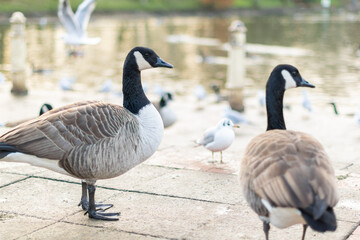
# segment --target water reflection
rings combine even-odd
[[[97,46],[84,46],[84,56],[80,58],[70,58],[67,54],[66,47],[60,38],[65,32],[56,19],[45,27],[39,28],[37,24],[28,24],[27,31],[28,63],[36,68],[53,70],[52,74],[48,75],[33,74],[29,78],[32,87],[47,89],[58,87],[58,82],[61,77],[68,76],[76,77],[79,85],[78,90],[95,89],[108,79],[112,79],[120,87],[122,76],[122,64],[127,53],[134,45],[142,45],[150,47],[156,50],[160,56],[175,66],[174,71],[150,71],[144,74],[150,75],[152,80],[151,84],[159,83],[166,86],[179,87],[179,91],[191,93],[189,89],[199,83],[208,87],[213,83],[217,83],[223,86],[226,79],[226,65],[219,65],[203,64],[196,61],[196,56],[202,52],[211,55],[226,57],[228,53],[217,46],[207,46],[183,43],[172,43],[165,41],[169,35],[183,35],[216,39],[221,43],[226,43],[228,39],[228,26],[237,16],[223,17],[192,17],[188,16],[166,17],[144,17],[94,16],[88,28],[88,37],[99,36],[102,40]],[[345,98],[351,97],[353,102],[360,102],[359,90],[360,86],[359,79],[360,59],[356,57],[356,50],[359,44],[360,34],[359,27],[360,21],[358,17],[339,16],[305,15],[293,16],[250,16],[240,17],[248,28],[247,37],[248,43],[254,43],[302,48],[311,50],[315,53],[310,56],[295,57],[259,54],[249,54],[247,67],[248,89],[250,93],[256,94],[257,89],[263,88],[264,83],[273,67],[280,63],[287,63],[296,65],[307,79],[317,85],[316,91],[325,99],[334,97]],[[0,70],[8,70],[10,61],[10,30],[8,25],[0,25]],[[4,71],[5,75],[9,76],[9,72]]]

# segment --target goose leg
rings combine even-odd
[[[305,236],[308,225],[306,224],[304,224],[303,227],[303,231],[302,240],[305,240]]]
[[[269,234],[270,226],[269,222],[265,221],[263,221],[263,232],[264,230],[266,240],[269,240]]]
[[[95,203],[95,192],[96,188],[95,185],[92,185],[88,184],[87,189],[88,187],[89,199],[89,207],[86,213],[85,214],[89,213],[89,218],[94,218],[94,219],[110,221],[116,221],[120,219],[118,218],[112,218],[109,216],[118,216],[121,214],[119,213],[105,213],[102,211],[97,211]]]
[[[89,209],[88,192],[87,194],[88,188],[88,184],[84,181],[82,181],[82,194],[81,199],[78,205],[79,206],[81,206],[83,210],[87,210]],[[113,204],[95,204],[96,209],[97,211],[102,210],[100,211],[105,211],[113,206]]]

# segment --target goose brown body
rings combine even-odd
[[[68,174],[81,179],[102,179],[115,177],[120,175],[139,163],[141,156],[137,154],[137,150],[141,152],[141,139],[133,136],[139,136],[139,122],[137,118],[126,109],[118,105],[94,101],[87,101],[65,106],[66,107],[55,109],[29,122],[22,124],[0,137],[0,142],[5,142],[8,144],[16,146],[19,152],[53,160],[59,160],[59,167],[64,169]],[[132,148],[126,147],[122,144],[127,141]]]
[[[287,208],[298,208],[305,209],[312,205],[316,196],[326,201],[326,205],[330,207],[334,207],[338,201],[338,195],[334,175],[334,171],[331,166],[329,158],[321,144],[309,134],[288,130],[270,130],[254,138],[248,145],[245,152],[241,167],[241,176],[243,191],[246,198],[253,210],[260,216],[268,217],[269,214],[261,199],[268,201],[273,206]]]

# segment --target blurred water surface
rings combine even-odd
[[[149,85],[162,84],[165,88],[184,94],[192,94],[192,88],[201,82],[207,89],[213,82],[223,86],[226,80],[226,65],[201,62],[202,57],[214,56],[226,58],[228,52],[223,49],[223,44],[227,43],[229,38],[228,27],[233,20],[241,19],[247,27],[247,42],[251,43],[299,48],[309,50],[311,54],[303,56],[291,56],[272,54],[248,53],[246,67],[246,94],[255,96],[258,89],[263,89],[268,76],[273,67],[280,63],[289,63],[298,67],[304,78],[318,87],[312,91],[318,102],[339,101],[356,106],[360,101],[360,57],[356,53],[360,43],[360,17],[345,13],[333,15],[323,14],[312,15],[306,14],[296,14],[292,16],[231,16],[227,17],[197,16],[163,16],[159,17],[149,16],[93,16],[88,27],[88,37],[101,37],[101,41],[98,45],[82,47],[83,57],[69,57],[67,48],[61,38],[65,31],[56,19],[41,27],[36,19],[29,19],[27,25],[27,41],[29,69],[36,71],[28,76],[29,89],[42,89],[48,91],[59,88],[59,78],[76,78],[77,91],[96,91],[106,81],[112,80],[117,91],[121,91],[122,65],[127,53],[131,48],[138,45],[147,46],[154,49],[162,58],[175,66],[174,70],[162,69],[146,72],[145,82]],[[7,22],[0,24],[0,71],[10,78],[10,27]],[[193,38],[197,41],[181,41],[185,38]]]

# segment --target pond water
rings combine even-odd
[[[200,54],[211,56],[226,57],[227,53],[221,46],[229,40],[228,27],[233,20],[241,19],[247,27],[247,43],[292,47],[310,50],[311,54],[303,56],[290,56],[274,54],[253,53],[249,52],[246,65],[246,95],[255,96],[259,88],[263,89],[268,76],[274,66],[281,63],[287,63],[297,66],[303,77],[318,87],[311,92],[318,103],[325,103],[334,100],[355,107],[360,103],[360,57],[356,53],[360,43],[360,17],[349,13],[335,14],[295,14],[291,16],[240,16],[236,15],[216,17],[212,16],[129,16],[114,15],[110,16],[93,16],[88,27],[88,37],[101,37],[101,42],[97,45],[83,47],[83,57],[68,57],[66,46],[61,39],[64,30],[57,19],[49,20],[46,26],[38,26],[38,19],[28,19],[27,28],[27,59],[31,68],[46,70],[43,74],[33,73],[28,76],[28,84],[30,89],[50,90],[59,88],[58,80],[67,76],[76,78],[75,90],[80,91],[94,91],[109,79],[113,81],[117,90],[121,90],[122,66],[127,53],[133,46],[140,45],[151,47],[166,61],[175,65],[174,70],[162,69],[146,72],[145,82],[150,86],[160,84],[169,90],[184,94],[192,94],[192,88],[199,83],[207,88],[214,83],[225,86],[227,65],[202,63],[198,61]],[[0,27],[0,70],[6,77],[10,78],[10,26],[5,22]],[[187,42],[175,41],[178,36],[200,38],[199,42]],[[201,43],[201,38],[209,38],[214,44]]]

